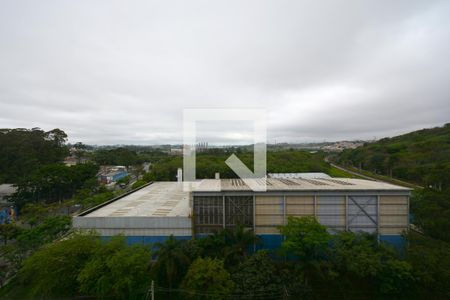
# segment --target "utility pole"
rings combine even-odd
[[[151,300],[154,300],[154,282],[152,279],[151,286]]]

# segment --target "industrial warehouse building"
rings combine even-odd
[[[387,241],[393,244],[401,244],[402,240],[401,233],[409,228],[409,203],[410,189],[381,182],[357,179],[323,177],[314,179],[292,176],[288,179],[281,176],[266,179],[267,190],[263,192],[254,192],[240,179],[211,179],[201,180],[192,192],[183,192],[183,182],[156,182],[104,205],[94,208],[74,217],[74,227],[82,229],[94,229],[102,236],[108,237],[123,233],[130,243],[140,242],[147,243],[162,241],[171,235],[181,239],[188,239],[209,234],[222,228],[228,228],[240,224],[252,229],[262,240],[261,248],[275,248],[281,244],[282,238],[277,227],[286,223],[288,217],[314,216],[332,232],[341,230],[360,231],[377,234],[380,240]]]

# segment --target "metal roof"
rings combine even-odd
[[[330,176],[324,173],[318,172],[309,172],[307,173],[269,173],[268,176],[270,178],[282,178],[286,179],[293,178],[315,179],[316,178],[331,178]]]
[[[266,180],[266,191],[331,191],[329,190],[338,191],[340,190],[345,191],[401,191],[407,192],[411,191],[411,189],[383,182],[349,178],[328,178],[321,178],[309,179],[291,178],[292,179],[279,178],[255,179],[258,184],[264,184],[264,180]],[[209,192],[232,191],[251,191],[248,185],[241,179],[204,179],[198,184],[194,190],[194,192]]]
[[[186,217],[190,215],[189,200],[189,191],[184,193],[182,183],[174,182],[155,182],[155,183],[136,191],[107,205],[97,209],[83,216],[83,218],[96,217],[128,217],[132,216],[155,217],[172,217],[181,216]]]
[[[10,195],[16,192],[17,188],[12,184],[0,184],[0,195]]]

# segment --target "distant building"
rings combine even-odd
[[[206,152],[208,149],[208,143],[206,142],[199,142],[195,147],[196,152],[200,153],[201,152]]]
[[[17,187],[11,184],[0,184],[0,224],[2,224],[9,223],[15,219],[16,215],[17,215],[16,210],[13,206],[13,204],[7,200],[7,197],[12,195],[13,194],[17,191]]]
[[[150,168],[152,164],[149,162],[144,162],[142,165],[143,171],[145,172],[149,172]]]
[[[324,146],[320,149],[324,151],[335,152],[340,152],[346,149],[355,149],[359,147],[364,145],[365,142],[361,141],[341,141],[328,145]]]
[[[67,166],[73,166],[79,164],[87,163],[89,160],[87,158],[83,157],[79,158],[73,156],[69,156],[64,159],[64,164]]]
[[[183,149],[181,148],[171,148],[168,153],[171,155],[183,155]]]
[[[101,169],[100,173],[98,174],[98,178],[101,183],[106,184],[110,184],[116,182],[121,179],[129,175],[127,171],[125,166],[102,166]]]

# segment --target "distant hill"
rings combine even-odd
[[[374,173],[385,175],[412,182],[423,185],[432,185],[439,189],[450,187],[450,122],[441,127],[419,130],[410,133],[390,138],[384,138],[376,142],[371,143],[367,143],[362,146],[355,149],[344,151],[334,158],[336,162],[342,165],[355,167],[370,171]]]

